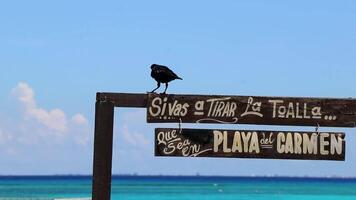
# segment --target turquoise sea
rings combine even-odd
[[[237,200],[294,200],[298,199],[309,200],[356,200],[356,179],[311,178],[303,178],[239,177],[201,177],[203,176],[189,177],[182,176],[176,177],[154,176],[114,176],[112,183],[112,200],[159,200],[163,199],[174,200]],[[91,177],[86,176],[3,176],[0,179],[0,200],[49,200],[71,198],[81,198],[88,199],[91,195]]]

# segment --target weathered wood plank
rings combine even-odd
[[[238,158],[252,158],[275,159],[292,159],[315,160],[334,160],[341,161],[345,160],[345,137],[344,133],[338,132],[323,132],[319,133],[315,132],[293,131],[274,131],[240,130],[191,129],[180,129],[159,128],[155,130],[155,156],[162,156],[185,157],[215,157]]]
[[[92,196],[92,200],[110,200],[111,187],[112,167],[112,156],[113,134],[114,106],[112,102],[108,101],[96,101],[95,120],[94,148],[93,165],[93,173]]]
[[[161,95],[149,93],[147,103],[147,123],[160,123],[179,122],[180,120],[184,123],[214,123],[237,124],[285,125],[310,126],[347,127],[356,127],[356,99],[318,98],[304,98],[282,97],[241,96],[194,95]]]
[[[147,99],[148,95],[147,94],[137,93],[113,93],[103,92],[101,93],[97,93],[96,99],[99,101],[109,101],[113,102],[115,107],[140,107],[144,108],[147,107]]]

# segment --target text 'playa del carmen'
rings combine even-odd
[[[162,156],[203,157],[232,157],[289,158],[301,159],[311,157],[321,157],[321,159],[334,160],[340,160],[344,159],[345,142],[344,133],[324,132],[319,133],[309,132],[293,132],[271,131],[253,131],[213,130],[209,130],[199,129],[186,131],[184,128],[181,134],[178,129],[159,129],[156,133],[156,145],[159,151],[158,154]],[[199,134],[203,142],[196,141],[192,139],[190,134]]]

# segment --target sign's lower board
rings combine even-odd
[[[293,131],[272,131],[250,130],[231,130],[209,129],[183,129],[157,128],[155,131],[155,156],[162,156],[189,157],[216,157],[239,158],[286,159],[317,160],[336,160],[341,161],[345,160],[345,134],[341,132],[315,132]]]

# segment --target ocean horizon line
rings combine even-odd
[[[198,174],[194,175],[163,175],[157,174],[159,175],[129,174],[113,174],[112,177],[113,179],[120,178],[203,178],[201,179],[208,178],[212,178],[235,179],[345,179],[356,180],[356,177],[352,176],[348,177],[349,176],[292,176],[270,175],[248,175],[244,176],[232,175],[202,175]],[[38,175],[34,174],[16,175],[12,175],[0,174],[0,178],[36,178],[69,178],[73,177],[82,178],[92,178],[92,175],[86,174],[54,174]]]

